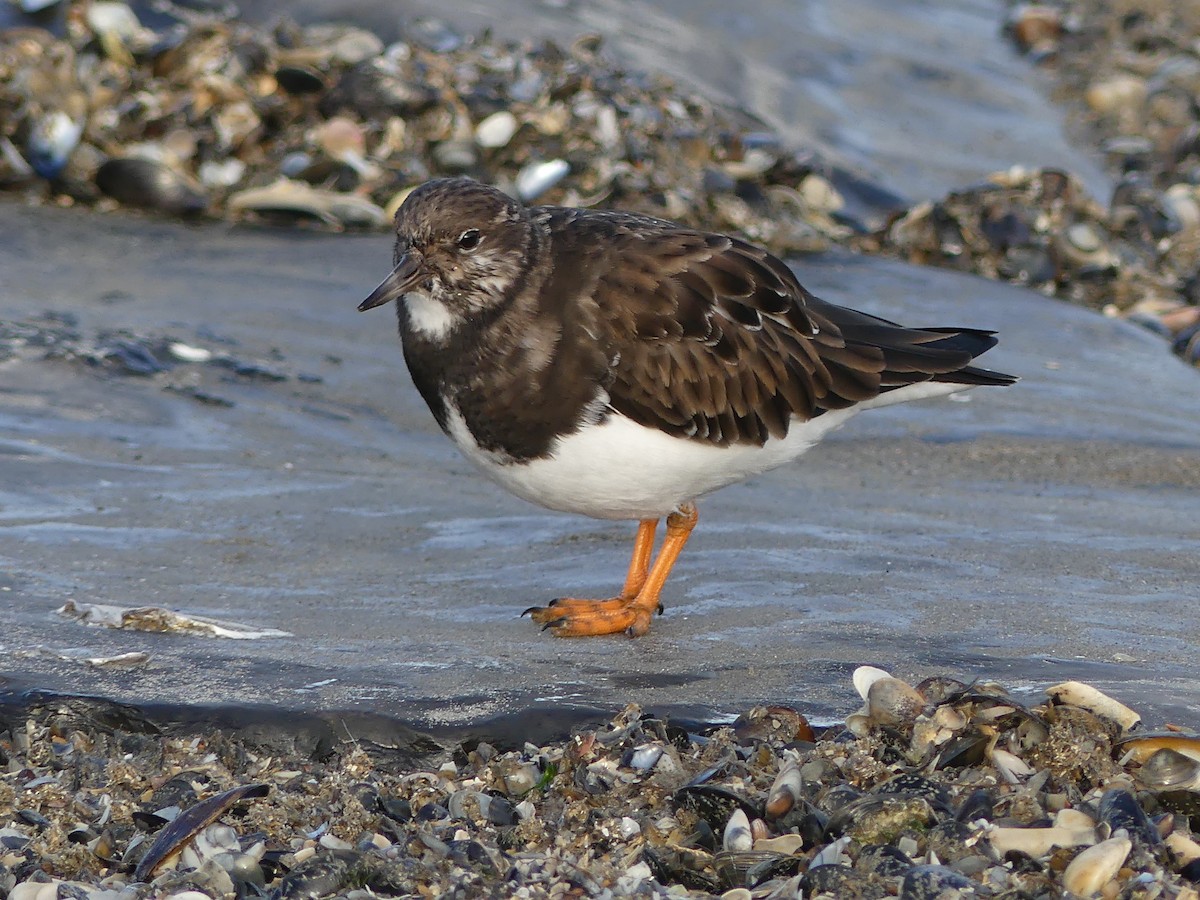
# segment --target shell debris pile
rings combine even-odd
[[[563,742],[501,749],[482,742],[427,756],[418,768],[401,770],[352,742],[318,760],[270,751],[220,734],[197,737],[134,733],[76,706],[45,707],[9,724],[0,742],[5,768],[0,780],[0,892],[12,900],[137,900],[147,897],[193,900],[513,896],[803,898],[1171,898],[1195,900],[1200,879],[1200,845],[1188,824],[1200,813],[1200,734],[1146,729],[1137,713],[1091,686],[1072,681],[1049,688],[1043,701],[1026,703],[997,685],[931,676],[915,686],[873,667],[853,673],[863,706],[842,724],[816,732],[795,708],[757,706],[729,726],[693,733],[631,705],[604,727],[582,729]]]
[[[232,5],[132,7],[116,0],[64,4],[65,35],[31,26],[0,32],[0,188],[42,201],[142,208],[168,215],[285,219],[333,228],[383,228],[410,188],[438,175],[468,174],[496,184],[526,200],[588,206],[609,204],[750,235],[780,253],[819,249],[851,229],[838,215],[842,200],[808,157],[787,152],[775,137],[660,78],[626,71],[603,58],[600,39],[585,35],[565,49],[550,43],[519,45],[459,34],[443,23],[419,19],[402,40],[387,45],[371,32],[347,25],[255,27],[239,21]]]
[[[1099,148],[1117,182],[1104,217],[1086,223],[1094,233],[1084,240],[1083,252],[1113,254],[1115,270],[1133,268],[1128,288],[1096,300],[1170,339],[1176,352],[1192,364],[1200,364],[1200,104],[1200,8],[1195,3],[1160,0],[1110,3],[1099,0],[1051,0],[1045,3],[1012,3],[1006,30],[1017,46],[1054,76],[1057,99],[1067,104],[1092,142]]]

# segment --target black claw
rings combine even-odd
[[[657,607],[656,614],[660,616],[664,614],[664,605],[660,602]]]
[[[521,618],[527,615],[531,615],[535,612],[541,609],[541,607],[533,606],[525,609],[520,615]]]
[[[558,620],[555,620],[544,624],[541,630],[543,632],[552,629],[559,624],[560,624]]]

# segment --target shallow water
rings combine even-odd
[[[1071,677],[1092,681],[1162,718],[1200,724],[1200,631],[1193,614],[1200,541],[1193,505],[1200,479],[1200,407],[1194,374],[1138,329],[1012,287],[887,262],[834,256],[799,263],[802,280],[827,298],[916,324],[965,324],[999,329],[1003,341],[986,362],[1024,377],[1015,389],[975,391],[961,402],[917,404],[862,416],[799,464],[722,492],[703,504],[701,524],[665,594],[667,611],[644,640],[558,641],[517,614],[566,591],[607,595],[623,572],[632,527],[550,514],[519,502],[479,478],[440,435],[408,382],[387,310],[361,316],[352,310],[391,259],[387,238],[314,235],[22,208],[0,203],[0,320],[24,319],[45,310],[75,314],[85,336],[114,327],[170,337],[263,363],[287,376],[276,384],[182,366],[170,378],[233,404],[215,407],[153,382],[64,361],[0,362],[0,595],[8,610],[0,647],[9,700],[28,687],[90,693],[168,711],[176,704],[344,711],[437,729],[524,728],[531,736],[630,701],[700,719],[722,720],[761,700],[795,704],[818,719],[840,716],[854,705],[848,673],[867,662],[913,677],[942,671],[1031,689]],[[504,0],[497,31],[568,38],[584,27],[613,34],[612,50],[642,67],[659,66],[876,179],[880,189],[913,197],[937,194],[1013,163],[1059,163],[1104,186],[1087,153],[1070,148],[1058,112],[1038,94],[1037,79],[998,37],[999,4],[765,4],[751,18],[711,3],[545,5]],[[88,628],[53,613],[66,601],[159,606],[292,632],[292,637],[241,643]],[[149,666],[127,672],[90,669],[58,658],[65,651],[151,653]],[[457,7],[455,21],[470,30],[494,4]],[[391,5],[355,7],[363,22],[382,21]],[[300,4],[296,14],[320,18],[320,5]]]

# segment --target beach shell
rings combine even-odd
[[[1117,874],[1132,849],[1132,842],[1126,837],[1120,836],[1111,838],[1084,850],[1070,862],[1063,874],[1063,887],[1072,894],[1082,898],[1091,898],[1098,894]]]

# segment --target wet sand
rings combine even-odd
[[[1200,721],[1194,597],[1200,542],[1191,502],[1200,480],[1200,408],[1191,371],[1133,326],[1006,286],[880,260],[830,256],[797,264],[803,281],[824,297],[909,322],[995,327],[1003,340],[986,361],[1024,378],[1017,387],[866,414],[793,466],[721,492],[701,504],[701,524],[665,594],[666,611],[645,639],[560,640],[541,633],[519,611],[565,592],[607,594],[623,572],[632,528],[548,513],[510,497],[474,473],[437,430],[406,377],[390,314],[358,315],[353,307],[388,264],[388,239],[174,224],[5,205],[0,216],[14,240],[0,250],[0,321],[25,320],[43,310],[76,316],[81,336],[118,328],[233,354],[286,377],[278,382],[193,363],[153,377],[131,377],[26,351],[2,364],[0,483],[5,484],[0,539],[8,625],[1,640],[9,704],[28,686],[83,693],[134,704],[264,705],[278,709],[358,710],[424,728],[471,726],[498,716],[543,733],[631,701],[695,719],[721,720],[761,700],[792,702],[818,718],[845,713],[847,673],[867,661],[915,678],[936,671],[1032,686],[1072,678],[1090,681],[1169,720]],[[54,614],[67,601],[168,608],[288,631],[292,637],[240,642],[91,628]],[[55,657],[82,650],[97,656],[144,650],[151,662],[131,671],[104,671]],[[232,404],[201,403],[180,387]]]
[[[1192,509],[1200,458],[1195,375],[1141,330],[1031,293],[960,275],[841,255],[799,261],[801,280],[826,298],[915,324],[964,324],[1002,332],[987,364],[1023,376],[1018,387],[864,415],[797,465],[724,491],[703,503],[701,525],[667,590],[666,612],[646,639],[567,642],[544,636],[519,611],[565,592],[608,594],[624,570],[631,528],[550,514],[509,497],[476,475],[437,431],[408,381],[388,312],[360,317],[352,308],[387,269],[389,240],[148,220],[0,203],[0,322],[31,322],[44,311],[71,316],[84,343],[114,328],[225,353],[257,370],[188,363],[146,379],[26,352],[0,363],[0,589],[9,609],[2,702],[20,707],[27,689],[73,691],[153,707],[166,719],[170,708],[347,711],[428,729],[518,722],[535,736],[632,701],[697,719],[722,720],[758,700],[794,702],[818,718],[846,712],[845,675],[863,661],[911,675],[950,671],[1031,686],[1078,676],[1180,722],[1200,719],[1193,607],[1200,536]],[[600,27],[621,59],[669,73],[878,178],[880,189],[912,197],[934,195],[1012,163],[1061,165],[1106,190],[1090,151],[1069,144],[1061,113],[1039,94],[1040,77],[1001,41],[997,3],[940,3],[903,18],[903,29],[861,29],[893,8],[864,3],[832,13],[818,4],[741,19],[712,4],[682,12],[670,3],[549,6],[512,0],[496,29],[510,38],[537,32],[563,40]],[[291,637],[239,642],[92,629],[54,614],[67,601],[173,608],[291,632]],[[150,664],[130,671],[95,670],[61,656],[148,652]],[[366,6],[355,15],[389,35],[391,10]],[[463,6],[452,23],[466,30],[482,26],[484,6]],[[311,2],[292,9],[300,19],[327,19],[330,8]],[[250,3],[247,14],[268,18],[274,9]],[[415,4],[411,17],[445,10]]]

